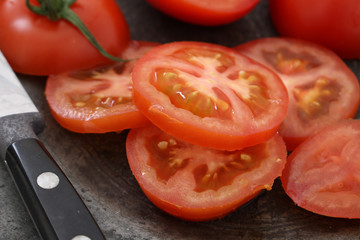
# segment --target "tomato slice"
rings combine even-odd
[[[304,41],[286,38],[263,38],[246,43],[236,47],[236,50],[262,63],[277,73],[286,85],[289,95],[289,107],[288,114],[285,119],[279,130],[285,141],[289,150],[293,150],[297,146],[309,136],[324,127],[339,120],[354,117],[356,114],[359,106],[360,94],[359,82],[354,74],[339,57],[329,50],[317,45]]]
[[[260,0],[229,0],[225,1],[221,0],[212,0],[211,2],[207,1],[199,0],[145,0],[159,10],[166,14],[175,18],[189,23],[207,26],[214,26],[226,24],[233,22],[243,17],[247,14],[258,4]]]
[[[223,150],[234,150],[257,144],[267,140],[275,134],[287,111],[288,99],[286,88],[276,74],[245,56],[238,53],[232,49],[213,44],[198,42],[175,42],[158,46],[150,51],[136,63],[133,73],[134,101],[141,112],[158,127],[168,133],[190,143]]]
[[[231,152],[205,148],[185,142],[165,133],[156,127],[152,126],[130,130],[126,143],[127,155],[130,167],[140,186],[146,195],[157,207],[170,214],[179,218],[194,221],[204,221],[222,217],[247,202],[264,189],[270,190],[274,181],[281,173],[286,163],[286,147],[281,137],[277,134],[268,141],[255,146]]]
[[[285,191],[296,204],[303,208],[318,214],[334,217],[347,218],[360,218],[360,166],[359,162],[360,150],[360,120],[342,120],[323,129],[313,136],[309,138],[294,151],[290,155],[281,179]]]
[[[133,103],[132,94],[132,90],[131,73],[136,60],[126,62],[120,62],[113,65],[94,69],[87,71],[75,71],[54,75],[50,75],[47,81],[45,93],[53,116],[62,127],[75,132],[84,133],[95,133],[114,132],[129,128],[146,126],[150,122],[141,114]],[[157,43],[136,41],[132,41],[123,54],[123,59],[135,59],[139,58],[152,48],[160,44]]]

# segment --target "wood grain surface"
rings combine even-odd
[[[44,96],[45,78],[19,75],[20,79],[44,118],[46,125],[45,129],[39,136],[73,184],[98,222],[108,239],[219,239],[327,239],[360,239],[360,220],[337,219],[317,215],[297,207],[284,192],[278,179],[275,182],[273,189],[260,195],[249,203],[222,219],[213,221],[196,223],[183,221],[170,216],[153,206],[142,192],[129,169],[125,153],[125,140],[127,132],[103,134],[79,134],[70,132],[60,127],[51,116]],[[261,0],[260,4],[246,17],[234,23],[219,27],[201,27],[180,22],[164,15],[151,7],[143,0],[118,0],[119,5],[124,13],[130,28],[132,38],[136,40],[153,41],[162,43],[181,40],[192,40],[216,43],[231,47],[253,39],[277,35],[270,20],[267,0]],[[0,240],[37,240],[39,237],[27,213],[4,165],[0,163]],[[360,75],[360,61],[346,61],[359,79]]]

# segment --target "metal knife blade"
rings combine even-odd
[[[73,240],[71,239],[98,240],[105,239],[98,225],[78,194],[68,179],[37,137],[36,135],[42,130],[44,125],[40,114],[6,60],[0,50],[0,156],[4,161],[10,173],[30,215],[42,239],[46,239]]]
[[[14,114],[30,112],[39,112],[35,106],[20,83],[15,74],[10,67],[7,62],[3,54],[1,52],[0,57],[0,87],[1,85],[0,92],[0,103],[1,101],[0,110],[0,117]]]

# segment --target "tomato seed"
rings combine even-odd
[[[162,141],[157,144],[158,148],[162,150],[166,150],[168,146],[168,142],[166,141]]]

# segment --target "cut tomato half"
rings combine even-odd
[[[289,95],[289,107],[288,114],[285,119],[279,130],[285,141],[289,150],[292,150],[308,137],[322,128],[339,120],[354,117],[356,114],[359,106],[360,94],[359,82],[354,74],[341,59],[333,52],[321,46],[308,42],[300,40],[285,38],[262,38],[237,46],[235,49],[244,54],[265,65],[277,73],[283,81],[287,88]]]
[[[155,47],[136,63],[133,73],[134,101],[141,112],[160,129],[185,141],[207,147],[224,150],[235,150],[263,142],[271,138],[277,131],[278,127],[286,116],[288,101],[286,88],[276,74],[249,58],[236,52],[235,50],[218,45],[199,42],[175,42]]]
[[[275,179],[280,176],[286,161],[286,147],[281,137],[277,134],[264,143],[237,151],[223,151],[205,148],[185,142],[163,132],[155,126],[130,130],[126,143],[127,155],[130,167],[140,186],[146,195],[157,207],[170,214],[182,219],[194,221],[202,221],[220,218],[233,211],[251,199],[264,189],[270,190]]]
[[[129,128],[145,126],[150,122],[139,111],[133,103],[131,75],[136,59],[141,57],[148,51],[159,44],[150,42],[132,41],[123,54],[123,59],[134,59],[128,62],[120,62],[113,65],[102,67],[87,71],[77,71],[54,75],[50,75],[47,81],[45,93],[53,116],[62,127],[75,132],[84,133],[97,133],[114,132]]]
[[[308,139],[291,153],[289,157],[281,179],[284,189],[291,199],[299,206],[305,209],[318,214],[334,217],[345,218],[360,218],[360,120],[343,120],[323,129],[313,136]]]

